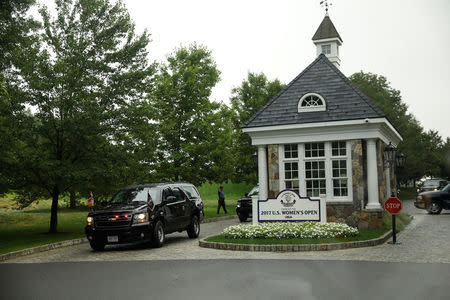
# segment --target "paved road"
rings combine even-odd
[[[390,263],[371,262],[259,260],[171,260],[165,261],[99,262],[88,262],[33,264],[0,264],[0,299],[173,299],[355,299],[408,299],[448,299],[448,281],[450,277],[450,267],[446,264]]]
[[[423,210],[416,209],[410,201],[404,201],[404,211],[414,215],[414,219],[407,229],[399,234],[397,240],[402,243],[398,245],[385,244],[374,247],[318,252],[275,253],[263,252],[228,251],[202,248],[198,247],[198,240],[188,240],[186,233],[168,235],[166,244],[162,248],[156,249],[134,246],[108,247],[105,252],[92,252],[88,244],[83,244],[40,253],[7,261],[7,263],[73,262],[86,261],[136,261],[159,260],[185,260],[208,259],[279,259],[302,260],[345,260],[366,261],[440,263],[450,263],[450,211],[444,211],[440,216],[429,215]],[[202,224],[201,238],[218,233],[227,226],[238,223],[237,219],[212,223]]]

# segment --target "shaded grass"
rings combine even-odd
[[[323,244],[338,243],[354,241],[361,241],[368,240],[380,237],[390,229],[384,228],[379,229],[371,229],[361,230],[357,236],[352,237],[332,238],[314,239],[310,238],[306,239],[299,238],[285,239],[278,239],[274,238],[266,239],[240,239],[226,238],[223,234],[210,237],[204,240],[211,242],[231,243],[238,244],[253,244],[262,245],[285,244]]]
[[[411,200],[416,198],[417,193],[417,189],[413,187],[411,188],[403,188],[400,190],[399,199],[404,200]]]

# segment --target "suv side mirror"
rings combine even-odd
[[[245,195],[243,196],[248,197],[248,194],[250,193],[245,193]]]
[[[165,201],[169,203],[175,202],[176,201],[176,197],[174,196],[168,196]]]

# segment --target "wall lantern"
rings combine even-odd
[[[388,168],[393,165],[396,159],[396,148],[392,146],[391,141],[384,149],[383,155],[384,161],[384,167],[387,168]]]
[[[404,154],[403,153],[399,153],[398,155],[397,153],[396,160],[396,166],[400,168],[404,167],[406,160],[406,158]]]

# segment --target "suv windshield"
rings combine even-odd
[[[439,181],[437,180],[430,180],[426,181],[423,185],[423,187],[438,187],[439,185]]]
[[[148,195],[149,193],[155,204],[157,204],[158,196],[157,198],[159,189],[157,188],[147,188],[140,187],[136,188],[125,189],[121,190],[114,195],[109,203],[117,205],[117,204],[126,205],[141,205],[147,203],[148,199]]]

